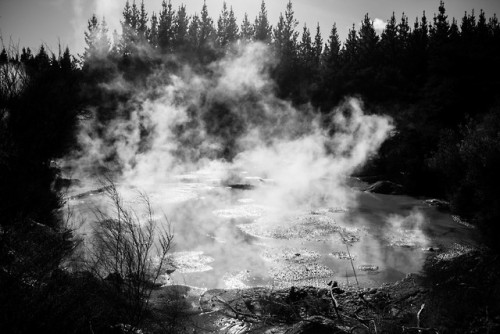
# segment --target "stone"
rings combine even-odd
[[[399,184],[389,181],[385,180],[383,181],[378,181],[371,185],[366,188],[365,191],[366,192],[382,194],[393,195],[399,195],[403,194],[403,186]]]

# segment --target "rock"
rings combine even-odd
[[[228,187],[233,189],[244,190],[251,190],[255,189],[255,186],[251,184],[229,184]]]
[[[399,184],[390,181],[384,180],[386,181],[378,181],[371,185],[366,188],[365,191],[366,192],[382,194],[395,195],[399,195],[403,194],[403,186]]]
[[[430,206],[435,207],[440,210],[447,211],[450,209],[450,205],[449,202],[443,200],[435,199],[428,199],[423,202]]]
[[[425,248],[422,248],[423,251],[428,252],[436,252],[440,251],[440,248],[436,247],[429,247]]]
[[[367,264],[366,265],[362,265],[358,266],[358,269],[362,271],[378,271],[379,267],[375,265]]]

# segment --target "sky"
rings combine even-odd
[[[84,34],[88,20],[94,12],[100,18],[104,16],[111,28],[119,30],[122,10],[126,0],[0,0],[0,35],[5,46],[11,45],[21,48],[27,46],[37,51],[42,43],[50,50],[57,53],[59,43],[63,47],[69,46],[72,53],[82,53],[85,45]],[[336,23],[341,40],[345,39],[353,23],[358,26],[367,12],[379,29],[383,29],[383,23],[395,12],[397,19],[404,12],[410,19],[410,25],[425,11],[430,20],[440,4],[438,0],[293,0],[295,15],[299,22],[299,32],[305,23],[312,31],[319,22],[322,31],[323,39],[327,39],[333,23]],[[460,21],[466,11],[476,10],[477,15],[482,8],[488,17],[496,13],[500,15],[500,0],[445,0],[445,6],[449,17],[455,17]],[[226,0],[227,6],[232,6],[240,23],[246,11],[252,23],[260,8],[260,1]],[[285,10],[288,0],[267,0],[268,17],[272,24],[276,23],[281,12]],[[175,9],[182,3],[186,5],[188,14],[199,13],[205,0],[171,0]],[[224,0],[206,0],[210,16],[216,20],[221,10]],[[144,0],[148,12],[159,12],[162,0]]]

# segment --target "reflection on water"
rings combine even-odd
[[[286,210],[275,208],[270,203],[262,202],[259,192],[250,187],[230,187],[211,175],[180,175],[170,183],[150,185],[130,186],[118,185],[119,191],[123,194],[126,204],[134,205],[133,196],[140,189],[149,195],[152,204],[157,213],[165,213],[175,235],[175,252],[178,252],[173,271],[165,282],[208,288],[225,288],[259,286],[287,287],[293,285],[312,285],[324,287],[331,279],[354,285],[357,279],[362,286],[372,286],[400,279],[410,272],[418,272],[430,250],[451,248],[454,244],[474,244],[475,232],[466,225],[457,223],[449,213],[441,212],[418,199],[405,196],[380,195],[361,192],[356,189],[357,203],[356,207],[347,208],[329,207],[327,202],[320,207],[296,207]],[[89,221],[93,219],[92,213],[96,206],[107,206],[102,194],[98,193],[68,201],[78,219],[83,218]],[[84,234],[88,228],[85,224],[81,230]],[[272,181],[264,185],[272,188]],[[254,181],[250,175],[247,180]]]

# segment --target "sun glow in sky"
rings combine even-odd
[[[126,0],[0,0],[0,34],[4,45],[29,46],[37,50],[42,43],[50,49],[56,53],[58,44],[69,46],[73,53],[82,53],[84,46],[84,32],[89,18],[95,13],[100,17],[104,16],[111,28],[119,30],[122,10]],[[430,22],[439,5],[439,0],[303,0],[293,0],[295,15],[299,22],[298,30],[302,31],[304,23],[313,30],[319,22],[322,31],[323,39],[327,39],[333,23],[336,23],[341,40],[345,39],[354,22],[357,26],[367,12],[374,21],[376,28],[382,29],[384,23],[394,11],[398,20],[404,12],[410,19],[410,25],[425,11]],[[475,10],[477,15],[482,8],[490,18],[495,13],[500,14],[500,0],[445,0],[448,17],[455,17],[459,22],[465,11]],[[248,13],[249,18],[252,22],[260,9],[260,1],[226,0],[227,5],[232,6],[239,22],[243,19],[244,13]],[[280,12],[284,12],[288,0],[267,0],[268,18],[273,25],[277,22]],[[171,0],[175,9],[183,3],[186,5],[188,14],[200,13],[204,0]],[[210,15],[216,21],[225,0],[206,0]],[[148,12],[159,12],[162,0],[144,0]]]

